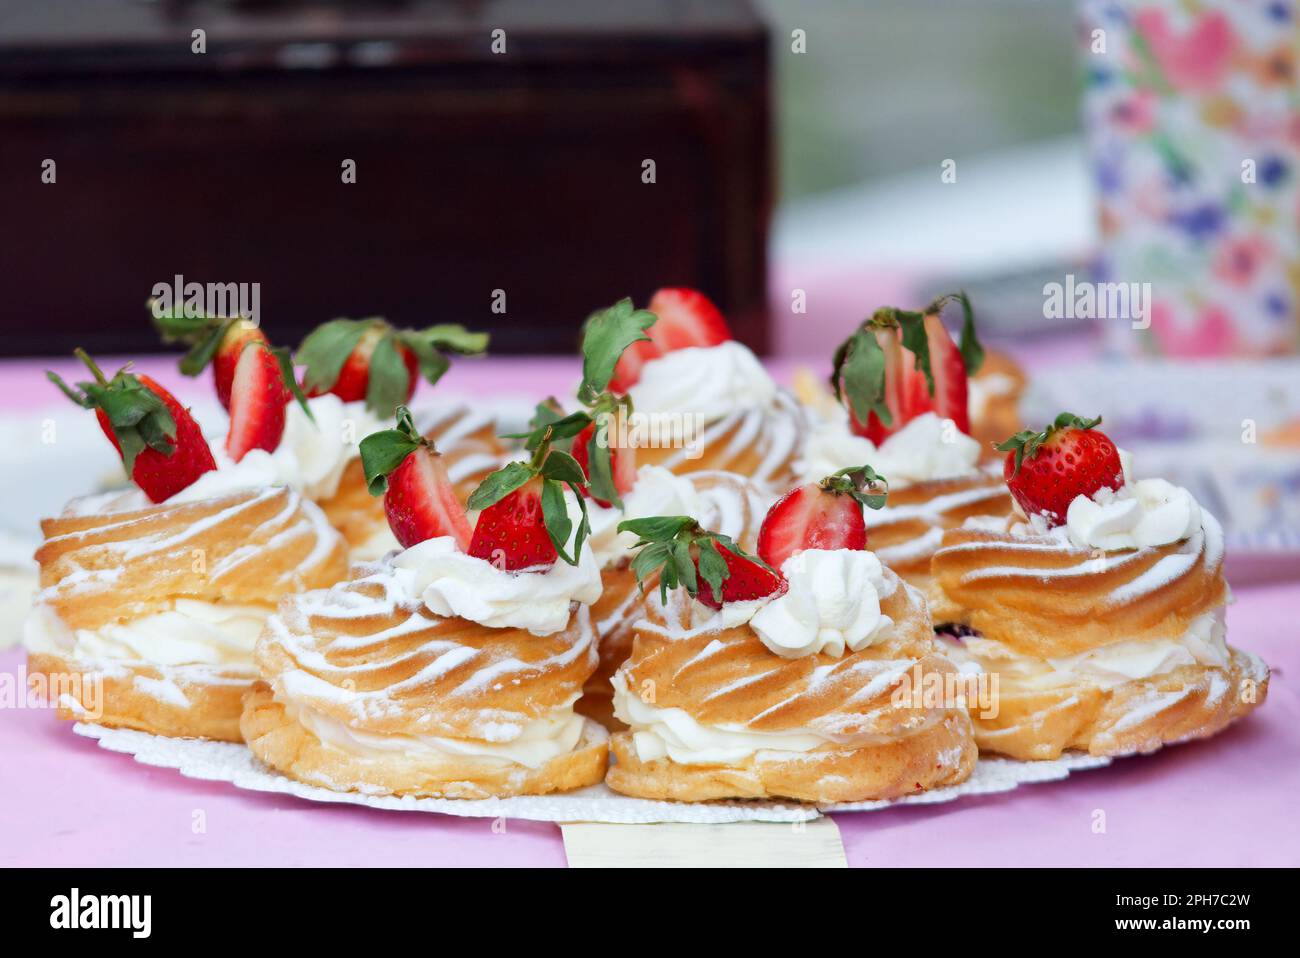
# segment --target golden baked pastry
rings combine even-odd
[[[606,781],[613,790],[638,797],[687,801],[733,798],[787,798],[820,803],[887,799],[960,782],[969,776],[977,759],[969,720],[961,703],[931,703],[896,694],[917,675],[956,676],[955,667],[937,651],[923,597],[867,553],[843,553],[874,565],[880,613],[872,640],[857,651],[824,648],[792,659],[775,654],[749,623],[732,619],[727,603],[715,614],[679,589],[662,602],[657,592],[649,596],[645,618],[636,624],[632,656],[615,675],[615,712],[630,728],[610,740],[615,759]],[[790,584],[791,591],[806,587],[801,580]]]
[[[60,699],[60,717],[175,736],[193,736],[239,741],[240,697],[253,678],[252,647],[263,622],[284,594],[331,584],[347,574],[346,546],[315,505],[288,488],[276,487],[207,499],[114,511],[105,509],[103,497],[74,501],[64,515],[41,521],[45,540],[36,554],[42,589],[25,627],[30,669],[55,684],[69,677],[78,688]]]
[[[970,520],[965,528],[948,530],[932,561],[931,606],[943,644],[965,670],[981,673],[994,687],[991,705],[973,714],[980,749],[1024,759],[1052,759],[1071,748],[1106,755],[1153,751],[1163,745],[1213,735],[1261,703],[1267,694],[1268,669],[1256,656],[1227,647],[1223,610],[1230,596],[1223,574],[1224,536],[1216,518],[1201,508],[1189,491],[1158,478],[1134,480],[1128,455],[1097,428],[1102,420],[1062,412],[1041,431],[1026,429],[1001,443],[1007,487],[1017,511],[1005,520]]]
[[[542,635],[517,627],[491,627],[458,616],[437,616],[420,597],[426,584],[411,584],[424,555],[444,555],[456,549],[450,539],[424,541],[377,564],[357,566],[353,580],[284,601],[257,644],[256,661],[262,679],[247,696],[241,729],[252,751],[266,764],[298,780],[339,791],[473,799],[568,790],[601,781],[606,764],[607,740],[604,728],[572,711],[584,684],[597,665],[596,639],[588,606],[573,602],[566,627]],[[557,564],[558,574],[569,575],[571,567]]]
[[[695,472],[679,478],[688,488],[664,488],[674,482],[654,466],[639,472],[640,493],[636,486],[624,499],[625,511],[610,510],[606,527],[595,535],[592,545],[601,561],[602,595],[592,607],[592,616],[599,639],[600,664],[588,681],[576,709],[613,730],[625,727],[613,715],[611,677],[631,653],[634,626],[645,613],[644,593],[631,567],[633,535],[616,533],[613,527],[623,518],[639,517],[646,509],[699,515],[702,523],[729,536],[747,550],[755,549],[760,525],[772,497],[751,479],[729,472]],[[657,579],[647,579],[644,591],[654,591]]]

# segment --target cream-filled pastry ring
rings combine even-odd
[[[632,653],[634,627],[644,613],[644,595],[657,589],[657,577],[652,576],[640,585],[631,568],[631,551],[621,548],[637,541],[630,533],[615,534],[616,523],[623,518],[640,518],[661,512],[693,514],[707,527],[727,535],[748,551],[755,551],[759,529],[771,499],[753,480],[731,472],[709,471],[689,474],[672,480],[675,485],[685,483],[689,488],[679,490],[688,501],[676,501],[672,491],[659,489],[633,492],[623,498],[628,513],[619,512],[606,519],[611,525],[593,539],[593,548],[602,559],[602,595],[592,607],[592,618],[599,637],[600,664],[587,683],[577,709],[612,730],[624,727],[613,715],[611,677]],[[663,479],[652,468],[640,474],[649,483]]]
[[[256,636],[278,600],[288,592],[330,585],[346,574],[345,545],[316,506],[291,489],[280,487],[133,510],[87,514],[76,509],[41,523],[47,538],[37,553],[42,589],[24,627],[30,673],[41,675],[62,717],[172,736],[238,740],[242,693],[256,677],[252,653]]]
[[[578,742],[569,750],[533,768],[509,761],[492,764],[446,756],[350,752],[323,742],[313,730],[292,717],[265,682],[257,682],[246,694],[241,725],[244,738],[260,760],[300,781],[340,791],[464,799],[481,799],[574,790],[600,781],[606,771],[608,744],[606,730],[593,720],[584,720]]]
[[[898,694],[910,681],[956,678],[956,668],[937,651],[922,595],[885,569],[879,611],[891,624],[876,641],[841,657],[821,652],[790,658],[774,655],[748,624],[728,625],[726,605],[712,624],[691,625],[700,608],[679,590],[663,605],[652,596],[645,619],[637,625],[632,658],[615,674],[615,709],[631,731],[614,735],[612,746],[617,759],[606,780],[614,790],[639,797],[691,801],[725,798],[785,798],[817,802],[887,799],[964,781],[973,769],[977,754],[964,704]]]
[[[1078,548],[1058,529],[1049,534],[975,529],[950,530],[934,558],[930,605],[946,653],[965,671],[984,674],[994,702],[970,707],[980,750],[1026,760],[1054,759],[1069,748],[1107,756],[1153,751],[1162,745],[1211,736],[1265,701],[1269,670],[1255,655],[1228,647],[1222,610],[1230,595],[1222,575],[1223,533],[1213,516],[1203,512],[1199,527],[1185,538],[1162,545],[1106,552]]]
[[[420,597],[425,588],[411,585],[411,570],[394,566],[420,549],[441,556],[434,539],[378,564],[357,566],[357,578],[330,589],[292,597],[270,618],[255,651],[262,683],[246,700],[241,730],[254,754],[265,763],[301,781],[343,791],[467,799],[538,793],[595,784],[604,776],[608,740],[602,727],[572,709],[598,660],[589,607],[574,601],[565,628],[542,636],[514,626],[489,627],[467,619],[435,615]]]
[[[1265,700],[1270,673],[1262,661],[1251,653],[1231,648],[1229,663],[1225,667],[1188,665],[1164,673],[1107,688],[1088,682],[1076,682],[1045,689],[1001,688],[996,716],[984,718],[975,713],[975,740],[981,751],[1024,760],[1052,760],[1071,748],[1111,756],[1153,752],[1164,745],[1208,737],[1218,733]]]
[[[243,742],[239,727],[243,696],[256,676],[251,668],[200,665],[152,665],[140,662],[87,662],[53,652],[29,652],[28,675],[40,675],[46,689],[68,688],[55,703],[59,718],[174,737],[194,737],[233,742]]]

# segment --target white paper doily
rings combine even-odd
[[[619,795],[602,784],[565,794],[480,800],[413,798],[338,792],[294,781],[262,765],[243,744],[163,737],[137,731],[76,723],[73,732],[96,740],[106,750],[128,754],[144,765],[175,769],[188,778],[226,782],[251,791],[287,794],[313,801],[361,805],[380,809],[439,813],[465,817],[501,817],[535,821],[640,824],[662,822],[726,823],[747,821],[790,822],[813,820],[825,812],[871,811],[899,804],[934,804],[969,796],[1009,791],[1022,784],[1065,779],[1071,772],[1108,765],[1111,759],[1084,755],[1068,755],[1054,761],[1022,762],[1006,759],[981,759],[970,779],[960,785],[893,800],[821,806],[752,801],[694,803],[690,804],[645,800]]]

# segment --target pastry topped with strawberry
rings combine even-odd
[[[942,297],[919,313],[887,307],[875,311],[835,352],[831,381],[844,409],[811,429],[798,463],[800,473],[809,480],[857,462],[870,462],[892,479],[889,506],[867,517],[877,555],[902,577],[923,589],[928,582],[930,559],[945,529],[958,526],[971,516],[1005,516],[1011,507],[1006,489],[994,474],[980,467],[981,447],[969,434],[969,378],[982,365],[984,352],[976,333],[973,308],[962,293]],[[959,345],[943,324],[943,312],[958,305],[963,318]]]
[[[744,345],[734,340],[720,311],[700,292],[682,288],[668,288],[657,291],[640,314],[645,322],[640,335],[621,350],[608,385],[611,391],[629,399],[638,464],[660,465],[680,475],[700,471],[726,471],[740,474],[773,489],[785,488],[793,478],[793,463],[806,426],[802,410],[790,395],[777,387],[756,356]]]
[[[253,679],[252,644],[278,601],[288,593],[334,584],[347,574],[347,547],[317,506],[290,487],[275,486],[247,489],[210,488],[219,461],[188,410],[152,378],[123,369],[109,379],[83,350],[77,351],[93,377],[72,387],[51,372],[50,378],[75,403],[93,411],[139,490],[73,500],[62,515],[41,522],[45,540],[37,554],[42,588],[23,629],[30,670],[66,687],[69,674],[80,680],[60,704],[61,717],[166,735],[239,741],[240,698]],[[232,430],[220,455],[247,457],[263,443],[274,446],[284,419],[246,418],[245,400],[257,392],[254,410],[286,393],[276,363],[261,340],[251,339],[241,347],[231,396],[232,418],[243,426]]]
[[[304,368],[301,386],[289,349],[273,346],[265,331],[242,319],[152,311],[154,321],[165,341],[190,344],[191,350],[181,361],[181,372],[195,376],[210,364],[216,393],[231,415],[225,437],[213,442],[216,468],[197,493],[280,485],[292,486],[318,503],[349,542],[354,558],[371,558],[396,547],[379,504],[368,493],[359,458],[359,439],[381,429],[397,404],[408,401],[421,377],[435,384],[449,366],[447,354],[478,354],[486,348],[487,336],[456,325],[439,325],[420,331],[395,329],[381,319],[330,321],[306,337],[295,358]],[[505,456],[491,417],[458,404],[429,407],[418,416],[422,433],[442,443],[445,464],[462,500]]]
[[[351,581],[282,606],[257,648],[262,680],[247,700],[242,729],[251,749],[262,761],[292,777],[342,791],[456,798],[481,798],[569,790],[598,782],[604,774],[608,746],[604,729],[573,710],[598,658],[590,607],[602,590],[599,571],[585,541],[588,531],[581,469],[547,429],[536,439],[528,460],[511,462],[488,476],[462,507],[436,447],[416,430],[407,409],[398,406],[397,428],[370,435],[360,445],[371,492],[381,496],[393,532],[404,548],[359,569]]]
[[[1043,430],[1025,430],[998,445],[1006,455],[1003,471],[1018,513],[1002,520],[978,519],[946,532],[934,558],[930,602],[942,643],[967,671],[999,676],[1000,708],[996,715],[973,714],[980,749],[1023,759],[1051,759],[1072,748],[1103,755],[1151,751],[1163,745],[1214,734],[1264,701],[1269,669],[1254,655],[1227,646],[1224,609],[1230,594],[1223,576],[1224,538],[1219,524],[1186,490],[1161,479],[1133,479],[1128,457],[1100,430],[1101,420],[1062,413]]]
[[[820,803],[884,799],[963,781],[974,768],[975,751],[968,717],[956,704],[921,703],[894,694],[914,675],[956,676],[955,667],[937,652],[924,599],[869,552],[862,510],[881,506],[885,483],[869,467],[856,467],[790,491],[771,507],[763,522],[755,555],[685,515],[626,520],[624,529],[638,534],[640,551],[633,564],[646,586],[646,616],[636,624],[632,654],[613,677],[615,715],[630,728],[610,740],[616,760],[606,780],[612,789],[638,797],[688,801],[734,798],[787,798]]]

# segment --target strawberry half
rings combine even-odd
[[[155,300],[150,300],[148,304],[154,324],[165,342],[187,344],[192,348],[181,361],[180,368],[185,375],[196,376],[211,362],[213,370],[214,389],[223,407],[229,410],[235,368],[246,344],[251,341],[267,343],[267,338],[257,325],[248,319],[204,315],[186,316],[183,310],[162,311]]]
[[[459,325],[442,324],[422,330],[396,329],[379,317],[362,320],[338,319],[323,324],[305,338],[298,351],[296,361],[306,367],[303,387],[309,397],[331,393],[348,402],[364,400],[368,408],[382,416],[393,415],[397,406],[409,402],[415,391],[421,375],[433,385],[450,367],[444,352],[466,355],[484,353],[488,340],[487,334],[469,332]]]
[[[652,297],[648,308],[658,319],[649,329],[649,335],[663,353],[683,348],[715,346],[732,339],[731,332],[722,314],[709,298],[697,290],[679,287],[670,287],[658,289]]]
[[[784,578],[760,559],[747,553],[726,535],[706,530],[693,518],[684,515],[626,520],[620,523],[617,529],[639,536],[634,548],[639,549],[630,566],[640,583],[658,574],[661,595],[665,600],[668,590],[683,587],[692,598],[718,609],[722,603],[753,600],[777,593],[785,587]]]
[[[230,423],[226,441],[227,453],[237,463],[253,448],[273,452],[279,445],[285,429],[287,406],[293,396],[285,384],[279,361],[264,341],[252,340],[246,342],[235,367],[230,402]]]
[[[1051,526],[1061,525],[1065,520],[1069,506],[1076,496],[1093,497],[1102,487],[1117,491],[1124,483],[1123,469],[1116,446],[1105,434],[1095,429],[1102,418],[1085,419],[1063,412],[1043,431],[1024,430],[995,447],[1008,453],[1002,469],[1008,490],[1027,516],[1043,515]]]
[[[868,465],[843,470],[816,483],[801,486],[787,493],[770,508],[760,528],[757,553],[771,568],[780,570],[788,558],[805,549],[839,550],[861,550],[866,548],[868,539],[863,507],[878,509],[885,504],[885,494],[869,491],[877,484],[888,486]]]
[[[77,383],[75,390],[51,371],[46,376],[78,405],[95,411],[99,424],[121,457],[128,474],[153,503],[162,502],[189,486],[204,473],[216,469],[216,463],[198,425],[189,412],[166,390],[148,376],[130,374],[125,367],[108,381],[85,350],[77,349],[76,354],[92,372],[95,381]]]
[[[537,476],[480,512],[468,550],[469,554],[490,562],[498,568],[510,571],[553,565],[559,555],[547,529],[542,504],[542,479]]]
[[[472,533],[465,509],[457,497],[445,465],[432,442],[420,435],[408,410],[399,406],[396,429],[374,433],[361,441],[360,450],[363,467],[372,495],[383,494],[385,511],[390,528],[400,544],[406,548],[431,538],[451,536],[462,550],[468,547]]]
[[[708,297],[692,288],[666,287],[655,292],[647,309],[656,317],[647,331],[651,341],[636,342],[624,350],[608,387],[615,392],[624,393],[639,381],[641,369],[645,363],[665,353],[683,348],[716,346],[733,338],[724,317]]]
[[[785,582],[778,573],[751,559],[738,554],[724,545],[718,545],[717,550],[726,567],[727,573],[721,582],[720,599],[708,588],[701,590],[696,597],[701,603],[718,610],[725,603],[756,600],[773,594],[784,588]],[[695,564],[699,576],[699,560],[697,556]]]
[[[918,416],[931,412],[953,421],[960,430],[969,433],[968,379],[981,365],[984,353],[976,335],[972,308],[964,293],[942,297],[921,313],[886,307],[879,310],[836,350],[831,385],[850,411],[851,429],[878,445]],[[955,343],[941,320],[942,309],[953,300],[962,304],[964,319],[960,346]]]
[[[637,468],[635,448],[621,449],[609,446],[610,468],[615,488],[621,497],[630,492],[635,481]],[[607,508],[611,506],[611,501],[597,497],[590,489],[590,445],[595,435],[596,423],[588,424],[574,439],[571,448],[571,454],[582,470],[588,481],[588,487],[584,487],[584,494],[589,496],[600,505]]]

